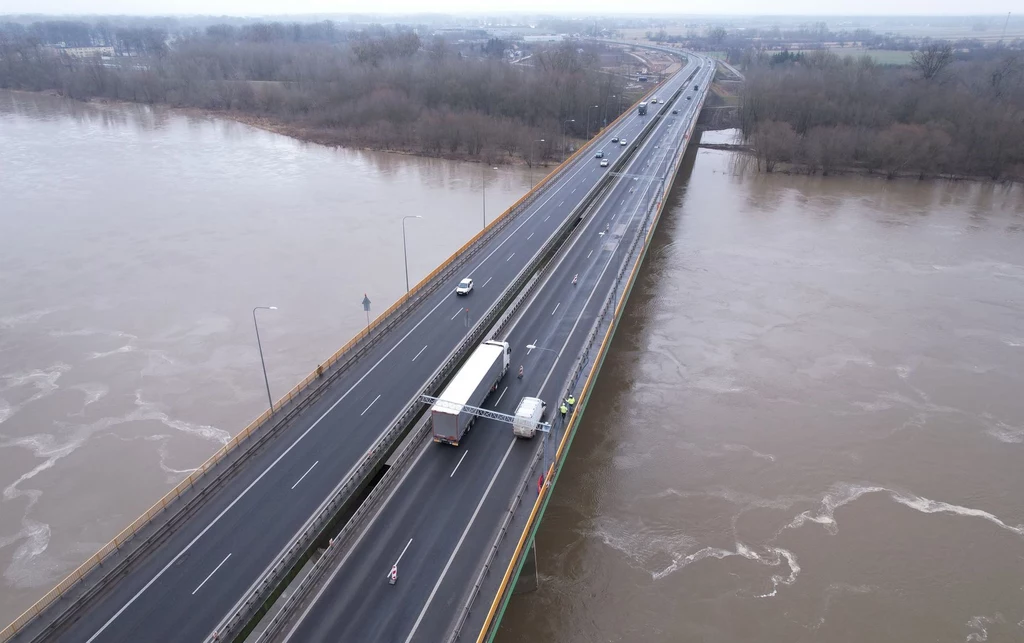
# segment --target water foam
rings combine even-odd
[[[55,307],[53,308],[42,309],[25,313],[5,316],[0,318],[0,328],[7,329],[12,329],[18,326],[26,324],[30,324],[40,320],[43,317],[61,309]]]
[[[1011,426],[1000,421],[990,428],[985,432],[989,435],[1004,443],[1013,444],[1017,444],[1024,443],[1024,428]]]
[[[0,424],[1,424],[14,414],[16,409],[12,406],[7,401],[0,397]]]
[[[47,369],[38,369],[25,373],[15,373],[2,376],[4,384],[0,390],[9,390],[27,385],[33,386],[37,391],[21,405],[23,406],[47,396],[58,390],[59,386],[57,382],[62,375],[72,368],[69,364],[59,362]]]
[[[976,631],[969,633],[964,642],[969,643],[974,642],[981,643],[988,640],[988,635],[987,626],[995,624],[1004,624],[1006,619],[998,612],[993,616],[974,616],[965,624],[968,628]]]
[[[75,385],[69,388],[85,393],[85,398],[83,408],[95,403],[109,393],[109,387],[102,383],[83,383],[85,384]]]
[[[825,494],[821,501],[821,505],[818,511],[805,511],[798,515],[777,533],[776,538],[784,529],[798,528],[809,522],[820,524],[831,534],[838,534],[838,526],[834,514],[837,509],[867,494],[874,493],[888,493],[891,499],[900,504],[925,514],[948,513],[965,517],[980,518],[1024,538],[1024,525],[1009,525],[993,514],[986,511],[939,501],[879,486],[840,484],[834,486],[832,491]]]
[[[127,344],[113,350],[104,352],[91,352],[89,355],[89,359],[96,359],[114,355],[134,352],[138,350],[133,344]]]
[[[774,463],[775,459],[775,456],[770,454],[761,453],[748,446],[740,444],[725,444],[721,447],[727,451],[737,452],[738,451],[745,451],[750,453],[753,457],[768,460]]]
[[[652,579],[657,581],[692,564],[709,558],[720,559],[736,556],[770,567],[780,567],[784,561],[789,569],[788,575],[774,574],[770,578],[772,585],[772,589],[765,593],[757,595],[758,598],[769,598],[777,595],[779,587],[792,585],[796,580],[801,569],[793,552],[779,547],[771,546],[766,547],[763,554],[758,552],[753,548],[737,540],[734,551],[713,547],[707,547],[673,560],[671,564],[659,571],[652,573]]]

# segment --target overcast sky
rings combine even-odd
[[[852,0],[780,0],[769,4],[761,0],[718,0],[714,2],[685,0],[509,0],[483,3],[479,0],[332,0],[0,0],[0,13],[176,15],[189,14],[245,16],[260,15],[314,13],[412,13],[429,11],[439,13],[528,12],[602,14],[629,13],[774,15],[919,15],[1004,14],[1015,9],[1019,13],[1024,10],[1021,0]]]

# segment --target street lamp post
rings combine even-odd
[[[568,119],[563,122],[562,139],[562,143],[563,161],[566,155],[566,148],[565,144],[566,140],[566,125],[569,123],[574,123],[576,119]]]
[[[589,127],[591,110],[595,108],[599,108],[599,105],[589,106],[587,112],[587,122],[586,137],[589,141],[590,137],[590,132]]]
[[[545,142],[545,139],[539,139],[531,141],[530,149],[530,161],[531,183],[535,184],[534,180],[533,165],[534,165],[533,160],[534,156],[533,152],[534,148],[534,143],[539,142]]]
[[[409,285],[408,266],[407,249],[406,236],[405,221],[410,218],[423,218],[419,215],[407,215],[402,218],[403,248],[403,252],[405,268],[405,276],[407,292],[408,293],[410,288]]]
[[[252,312],[257,339],[259,352],[262,366],[269,406],[271,413],[273,410],[273,401],[271,396],[265,363],[258,329],[258,325],[256,315],[256,311],[260,309],[271,310],[277,310],[277,307],[273,306],[258,306],[253,308]]]
[[[483,222],[483,228],[486,228],[486,182],[485,169],[486,169],[483,165],[481,169],[482,191],[482,200]],[[497,167],[492,167],[492,170],[497,170]]]

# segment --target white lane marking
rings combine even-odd
[[[574,188],[571,192],[571,194],[574,194],[576,190],[576,188]]]
[[[194,596],[218,570],[225,564],[232,554],[230,552],[214,569],[196,588],[192,593]]]
[[[361,416],[365,415],[365,414],[381,396],[381,394],[378,394],[374,400],[368,405],[360,415]]]
[[[550,215],[549,215],[544,218],[543,222],[546,222],[550,217]]]
[[[512,259],[515,255],[515,252],[514,252],[506,259],[506,263],[507,262]]]
[[[453,294],[450,292],[439,302],[383,356],[307,429],[286,449],[230,503],[196,536],[177,554],[149,581],[89,638],[85,643],[92,643],[123,613],[171,567],[186,553],[246,495],[302,440],[329,414],[393,352],[432,314]],[[347,479],[358,466],[358,461],[343,477]]]
[[[589,259],[593,252],[593,250],[592,250],[588,253],[587,258],[588,259]]]
[[[454,550],[448,560],[438,580],[427,599],[405,642],[409,643],[413,640],[414,636],[442,582],[474,523],[496,480],[508,458],[516,442],[513,439],[476,507]]]
[[[458,316],[464,312],[464,310],[460,308],[451,319],[451,320],[455,320]]]
[[[298,485],[312,470],[318,463],[320,461],[316,461],[307,470],[292,486],[291,489],[294,490]]]
[[[396,568],[398,564],[408,549],[411,544],[413,540],[411,537],[410,539],[396,561],[395,561],[394,565]]]
[[[565,201],[563,200],[564,201],[560,202],[559,207],[563,206]]]
[[[557,310],[560,304],[560,302],[558,302],[555,307],[552,311],[551,315],[553,316],[554,314]]]
[[[493,279],[493,276],[487,279],[481,287],[486,287],[489,282]]]
[[[502,398],[505,393],[508,389],[508,385],[503,390],[498,399],[495,403],[495,409],[499,405]]]
[[[429,345],[424,345],[412,360],[412,361],[416,361],[416,360],[428,346]]]
[[[527,240],[531,239],[534,234],[536,233],[532,233],[528,236]]]
[[[466,449],[463,454],[456,466],[453,470],[450,475],[450,478],[452,478],[464,459],[468,453],[468,449]]]

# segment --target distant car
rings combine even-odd
[[[617,143],[619,142],[619,138],[617,137],[613,137],[611,140],[612,143]]]
[[[609,160],[607,159],[602,159],[600,163],[600,166],[603,167],[607,167],[609,164]]]
[[[601,159],[599,158],[603,158],[604,154],[603,151],[597,151],[595,157]]]
[[[678,109],[674,109],[670,112],[674,115],[678,114]]]
[[[627,140],[624,138],[623,137],[620,141],[620,145],[622,146],[626,146],[627,144]]]
[[[656,96],[652,98],[650,102],[653,104],[657,104],[658,103],[658,99]]]
[[[686,96],[686,100],[691,100],[692,98],[692,96],[688,95]]]
[[[464,278],[458,285],[456,289],[456,295],[467,295],[473,290],[474,284],[472,278]]]

